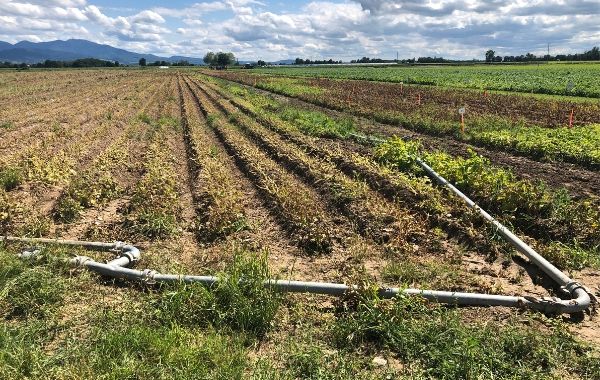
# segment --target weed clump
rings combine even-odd
[[[90,171],[83,174],[70,184],[64,193],[60,197],[54,210],[54,216],[56,220],[68,223],[76,220],[84,209],[102,205],[108,201],[115,198],[121,192],[118,185],[110,173]]]
[[[457,310],[431,304],[417,297],[400,296],[391,301],[381,300],[372,295],[361,295],[354,309],[342,312],[333,329],[333,338],[340,348],[371,346],[390,350],[406,363],[413,363],[422,368],[422,376],[443,379],[467,379],[484,378],[507,379],[522,378],[526,379],[544,378],[554,371],[562,368],[567,363],[579,363],[579,370],[585,370],[584,359],[577,359],[587,350],[569,334],[566,327],[558,322],[553,322],[543,330],[525,326],[512,325],[502,326],[473,323],[469,325],[462,322]]]
[[[9,200],[8,195],[1,187],[0,190],[0,235],[6,232],[12,224],[13,217],[16,211],[15,207],[11,201]]]
[[[212,326],[218,328],[226,328],[256,336],[262,336],[270,329],[281,302],[281,296],[273,289],[265,286],[265,281],[270,277],[265,255],[248,255],[238,252],[231,267],[225,272],[219,275],[219,281],[210,287],[199,284],[181,284],[160,294],[156,302],[155,308],[158,314],[158,319],[163,323],[175,323],[186,326]]]
[[[60,304],[63,298],[64,282],[43,265],[31,267],[14,255],[8,253],[0,247],[0,282],[0,316],[7,318],[43,318],[53,313]]]
[[[0,189],[3,189],[7,191],[11,191],[20,185],[23,181],[23,173],[21,169],[16,167],[8,167],[0,169]]]
[[[0,122],[0,129],[10,129],[14,128],[14,124],[12,122],[8,121],[3,121],[5,122]]]

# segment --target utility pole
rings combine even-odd
[[[397,50],[396,57],[396,62],[398,62],[399,58],[399,54]]]

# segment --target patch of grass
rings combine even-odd
[[[3,121],[5,122],[0,122],[0,129],[10,129],[14,128],[14,124],[12,122],[8,121]]]
[[[273,321],[281,302],[281,296],[273,290],[264,286],[264,280],[271,278],[267,265],[266,254],[257,255],[236,252],[232,266],[225,272],[219,275],[220,282],[209,288],[199,284],[181,284],[172,289],[167,289],[158,296],[155,306],[158,320],[165,324],[171,324],[175,323],[184,326],[212,326],[218,328],[225,328],[256,336],[262,336],[271,328]]]
[[[144,113],[140,113],[139,115],[138,113],[137,119],[149,125],[153,124],[152,123],[152,119],[148,114]]]
[[[320,112],[302,110],[297,108],[285,107],[277,113],[282,119],[291,122],[303,132],[310,135],[325,137],[339,137],[343,138],[356,131],[355,123],[350,118],[340,119],[334,119]]]
[[[15,255],[7,252],[0,247],[0,288],[0,315],[6,318],[43,318],[53,313],[62,300],[65,287],[64,282],[46,267],[41,265],[31,266],[29,262],[22,261]]]
[[[445,289],[451,289],[462,282],[460,274],[458,270],[449,265],[444,263],[434,262],[417,263],[405,260],[391,263],[384,267],[382,273],[384,279],[402,284],[408,287],[418,284],[422,287],[428,288]]]
[[[0,169],[0,187],[7,191],[11,191],[20,185],[23,181],[23,173],[21,169],[16,167],[5,167]]]
[[[180,122],[178,118],[172,116],[164,115],[157,120],[158,124],[162,127],[168,127],[175,128],[180,126]]]
[[[76,374],[80,374],[84,378],[93,378],[99,376],[112,379],[138,378],[171,379],[241,379],[247,360],[244,347],[239,337],[222,335],[212,331],[203,332],[172,326],[168,327],[147,325],[139,322],[132,322],[129,315],[109,316],[102,323],[98,323],[93,330],[90,338],[80,342],[77,349],[71,347],[67,371]]]
[[[529,379],[557,377],[564,371],[585,374],[589,371],[587,360],[598,360],[589,356],[590,349],[575,340],[566,327],[558,321],[551,321],[541,327],[519,324],[500,326],[496,324],[463,323],[457,310],[430,304],[417,297],[399,297],[391,301],[381,300],[372,295],[361,295],[354,310],[347,310],[340,315],[333,329],[333,338],[341,349],[370,347],[388,349],[405,363],[418,363],[423,370],[423,377],[446,379],[470,379],[483,378],[506,379]]]
[[[58,358],[53,358],[47,355],[44,351],[44,346],[55,334],[56,324],[41,320],[29,319],[26,324],[18,325],[0,322],[0,378],[5,379],[29,379],[45,377],[48,378],[49,374],[53,367],[57,369],[60,368]]]
[[[202,331],[174,326],[168,327],[148,324],[125,313],[105,312],[92,318],[92,325],[86,327],[87,333],[74,339],[65,326],[34,320],[19,326],[0,325],[0,378],[7,379],[39,378],[74,379],[89,379],[93,378],[112,379],[242,379],[247,362],[246,350],[239,337],[220,334],[214,331]],[[58,339],[58,346],[51,350],[46,347],[53,339]]]

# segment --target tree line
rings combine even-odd
[[[141,58],[138,62],[139,67],[140,66],[190,66],[194,66],[195,65],[191,63],[186,60],[182,60],[175,62],[163,61],[165,60],[157,61],[159,60],[149,63],[147,62],[146,58]]]
[[[528,53],[524,55],[514,56],[504,56],[496,55],[495,51],[491,49],[485,52],[485,61],[489,63],[496,62],[524,62],[547,61],[596,61],[600,60],[600,47],[594,47],[590,50],[586,51],[583,53],[550,55],[537,56],[531,53]]]
[[[294,64],[298,65],[307,64],[339,64],[344,63],[340,60],[341,61],[334,61],[333,59],[325,60],[314,60],[306,59],[296,58]]]
[[[230,52],[221,52],[215,53],[211,51],[205,55],[203,59],[204,63],[212,67],[226,67],[235,63],[236,61],[234,54]]]
[[[18,63],[8,62],[8,61],[0,63],[0,68],[19,68],[24,69],[29,67],[34,68],[78,68],[101,67],[118,67],[123,66],[117,61],[109,61],[92,58],[84,58],[71,61],[47,60],[37,63],[30,64],[24,63]]]

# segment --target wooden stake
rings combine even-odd
[[[572,109],[570,114],[569,121],[569,127],[570,129],[573,128],[574,114],[574,109]]]
[[[461,133],[464,134],[465,130],[464,118],[464,114],[461,113]]]
[[[418,93],[418,104],[420,107],[421,103],[421,95],[422,94]]]

